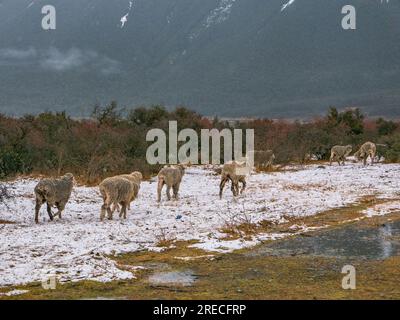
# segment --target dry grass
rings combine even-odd
[[[257,223],[251,221],[250,216],[243,213],[236,216],[230,216],[225,222],[220,231],[226,234],[225,240],[230,240],[242,238],[247,239],[256,234],[269,233],[292,233],[297,230],[290,228],[296,225],[314,228],[325,227],[335,227],[343,224],[357,221],[357,220],[367,218],[361,212],[372,206],[392,201],[397,199],[380,199],[373,195],[363,196],[357,203],[345,207],[328,210],[312,216],[302,217],[283,216],[286,222],[278,224],[272,222],[267,219]]]
[[[244,249],[231,254],[216,254],[210,260],[209,253],[200,249],[190,247],[195,241],[175,241],[173,236],[160,229],[158,236],[160,245],[167,248],[161,252],[144,251],[121,255],[113,258],[121,269],[134,272],[136,279],[106,283],[87,281],[58,285],[56,290],[43,290],[40,284],[36,283],[25,286],[0,289],[2,292],[18,289],[30,290],[28,294],[12,297],[0,297],[0,299],[76,299],[102,297],[137,299],[400,299],[400,257],[396,256],[382,261],[358,260],[350,261],[357,269],[357,290],[345,290],[341,289],[341,267],[348,262],[335,257],[331,258],[308,256],[279,257],[266,255],[252,255],[253,249]],[[396,213],[366,219],[360,212],[374,205],[394,200],[380,199],[373,195],[362,197],[359,202],[347,207],[328,210],[317,215],[303,218],[285,217],[287,222],[280,224],[274,224],[270,220],[255,224],[249,216],[243,213],[227,221],[226,230],[229,237],[245,237],[264,232],[290,232],[290,227],[294,225],[341,227],[344,223],[351,223],[362,217],[356,224],[363,228],[375,227],[396,219],[400,219],[400,215]],[[160,266],[171,271],[179,271],[192,270],[198,279],[193,287],[165,286],[156,286],[148,282],[148,277],[157,271]],[[137,270],[137,265],[146,268]],[[182,256],[186,259],[176,259]]]
[[[119,265],[130,266],[143,266],[147,268],[136,273],[137,279],[126,281],[115,281],[108,283],[100,283],[92,281],[85,281],[60,285],[54,290],[43,290],[40,284],[33,284],[16,288],[30,290],[27,294],[13,297],[0,297],[0,299],[78,299],[102,297],[135,299],[400,299],[400,289],[398,285],[400,281],[400,257],[395,257],[382,261],[351,261],[357,271],[357,290],[342,290],[341,285],[342,277],[341,268],[350,262],[334,258],[326,258],[310,256],[278,257],[266,255],[250,255],[248,250],[238,253],[216,256],[214,260],[209,259],[179,260],[175,256],[196,257],[206,254],[198,249],[188,248],[189,243],[177,243],[177,247],[159,253],[146,251],[124,255],[116,258]],[[148,277],[159,270],[157,266],[162,266],[168,270],[175,271],[192,270],[198,279],[192,287],[184,287],[177,285],[154,285],[148,281]],[[8,288],[1,291],[8,291],[15,288]],[[154,264],[156,269],[152,268]]]
[[[15,224],[15,222],[14,222],[3,220],[0,219],[0,224]]]
[[[156,236],[156,246],[159,247],[169,247],[176,241],[176,237],[170,234],[168,234],[166,230],[169,228],[160,228]]]

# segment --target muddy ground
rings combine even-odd
[[[71,282],[57,285],[55,290],[44,290],[40,283],[10,288],[1,288],[0,292],[7,292],[13,289],[29,290],[26,294],[8,297],[3,295],[0,299],[400,299],[400,214],[394,213],[389,215],[364,219],[360,221],[344,224],[278,241],[267,242],[250,249],[245,249],[228,254],[216,254],[189,247],[189,243],[181,242],[175,243],[175,247],[158,253],[146,251],[122,255],[117,258],[119,267],[128,270],[134,265],[137,279],[104,283],[91,281]],[[343,266],[351,264],[356,270],[356,290],[346,290],[342,289],[342,280],[345,275],[341,273]],[[136,268],[141,265],[143,269]]]

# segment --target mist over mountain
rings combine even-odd
[[[87,116],[94,104],[117,100],[120,106],[133,107],[144,104],[184,105],[205,115],[279,117],[307,117],[324,113],[330,104],[338,107],[357,106],[370,116],[400,117],[400,1],[362,0],[153,0],[51,0],[57,11],[57,30],[45,31],[41,28],[42,7],[50,1],[34,0],[0,0],[0,112],[18,115],[49,110],[65,110],[74,116]],[[343,30],[341,8],[349,3],[357,8],[357,30]]]

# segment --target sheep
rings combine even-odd
[[[246,162],[231,161],[223,165],[221,175],[220,190],[219,195],[221,200],[222,197],[223,189],[227,181],[231,179],[231,190],[234,196],[237,196],[239,193],[239,182],[243,184],[239,194],[242,194],[246,187],[246,178],[247,166]]]
[[[59,216],[60,220],[62,217],[62,213],[70,197],[73,187],[74,177],[70,172],[59,178],[55,179],[55,178],[44,179],[39,182],[34,189],[35,196],[36,200],[35,213],[35,223],[39,223],[39,212],[42,204],[47,203],[47,210],[50,220],[53,221],[54,217]],[[51,207],[55,206],[59,211],[54,215],[52,214]]]
[[[372,142],[365,142],[360,148],[354,155],[358,161],[363,160],[363,164],[366,165],[368,157],[372,158],[371,159],[371,165],[372,163],[373,165],[376,154],[377,149],[376,144],[375,144]]]
[[[256,150],[252,152],[254,157],[254,162],[255,166],[259,168],[266,169],[271,168],[274,161],[276,157],[275,156],[272,150]]]
[[[185,167],[179,163],[178,165],[168,166],[163,167],[158,174],[157,198],[157,201],[160,202],[161,200],[161,192],[164,185],[168,185],[166,191],[168,200],[172,199],[171,198],[170,193],[171,187],[173,190],[173,198],[176,199],[178,198],[178,194],[181,181],[185,172]]]
[[[337,161],[340,166],[341,164],[341,160],[343,165],[345,164],[346,157],[352,152],[352,147],[351,145],[343,146],[335,145],[337,146],[332,147],[331,152],[330,161],[330,165],[332,165],[332,161],[336,160]]]
[[[107,210],[109,220],[113,220],[113,210],[110,208],[113,203],[114,209],[118,204],[121,205],[121,209],[119,217],[126,219],[126,210],[128,205],[135,199],[135,195],[137,195],[139,187],[138,184],[134,183],[124,177],[118,176],[107,178],[100,183],[99,187],[100,193],[103,199],[103,204],[101,208],[100,220],[103,221]]]
[[[131,183],[134,183],[138,186],[136,187],[135,188],[136,193],[134,196],[135,200],[137,198],[139,190],[140,190],[140,185],[143,178],[143,175],[138,171],[136,171],[129,174],[123,174],[118,176],[121,177],[128,179]],[[113,213],[115,210],[119,211],[119,205],[114,203],[112,211]],[[127,207],[128,210],[130,210],[130,204],[128,204]]]

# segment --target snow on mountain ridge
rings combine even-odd
[[[281,9],[281,13],[282,12],[290,6],[296,1],[294,0],[289,0],[289,1],[283,4]],[[382,3],[385,1],[387,3],[389,3],[390,0],[380,0],[381,4]]]
[[[120,20],[121,24],[121,28],[123,28],[127,22],[128,20],[129,15],[133,8],[134,4],[134,2],[133,1],[129,1],[129,4],[128,13],[125,14]]]
[[[207,29],[209,27],[213,24],[217,24],[223,22],[229,18],[233,4],[237,1],[235,0],[221,0],[218,7],[211,11],[210,15],[207,17],[205,25]]]
[[[237,0],[220,0],[217,7],[211,11],[202,24],[199,30],[191,34],[189,38],[192,40],[200,35],[202,31],[203,31],[209,28],[213,25],[219,24],[229,19],[231,12],[233,6],[236,1]]]
[[[284,10],[295,2],[295,0],[289,0],[288,2],[282,5],[281,12],[284,11]]]

